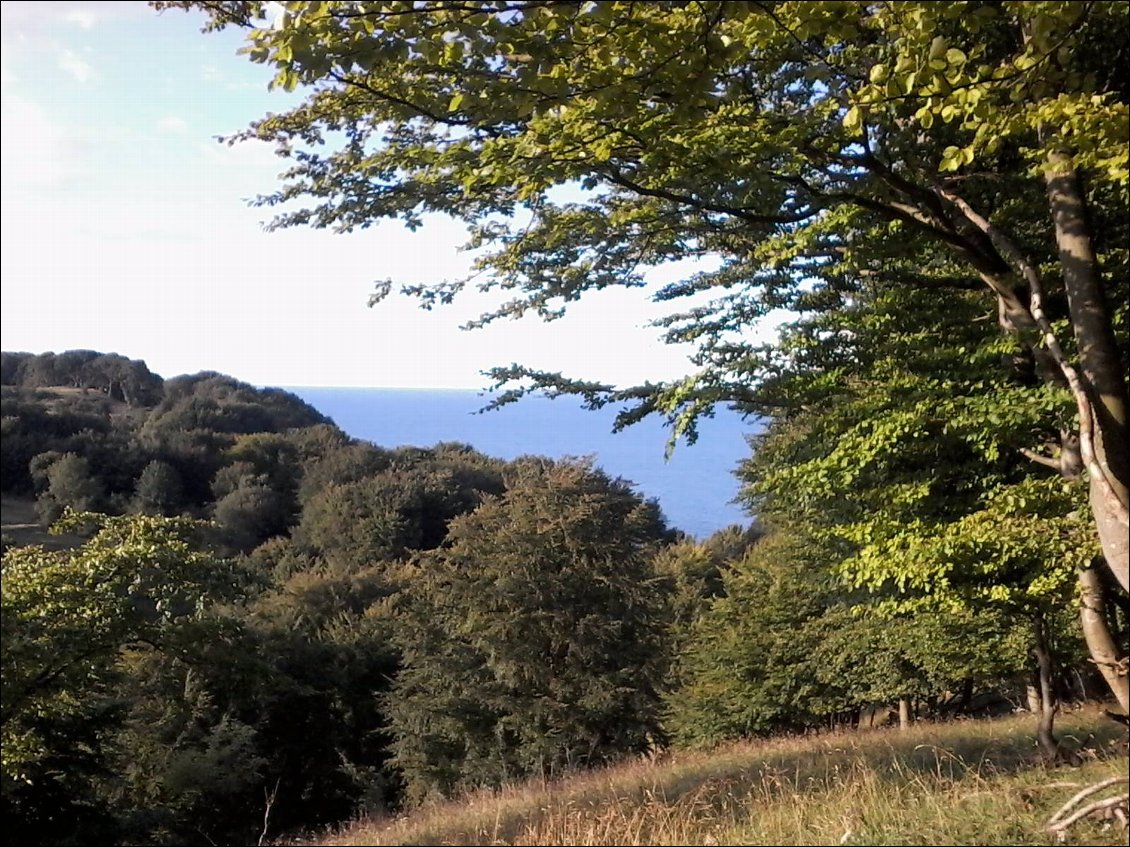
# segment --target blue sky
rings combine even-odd
[[[641,291],[604,291],[584,300],[564,319],[546,325],[532,317],[466,333],[457,327],[490,304],[480,298],[428,313],[400,297],[369,310],[365,304],[375,280],[388,277],[398,284],[430,283],[461,276],[468,267],[461,224],[435,217],[414,234],[392,221],[348,236],[313,230],[261,231],[266,211],[247,207],[246,198],[272,190],[282,162],[263,144],[221,145],[215,136],[231,134],[268,111],[282,111],[301,93],[267,92],[269,70],[235,54],[243,38],[237,31],[201,34],[199,17],[172,10],[158,15],[143,2],[2,2],[2,310],[2,348],[35,352],[88,348],[145,359],[162,376],[214,369],[260,385],[483,388],[482,369],[511,362],[624,384],[677,377],[690,369],[685,350],[662,345],[646,322],[662,313]],[[666,268],[654,278],[658,285],[678,274]]]

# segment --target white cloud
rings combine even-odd
[[[74,173],[74,151],[60,129],[48,117],[41,107],[35,102],[6,93],[0,106],[0,115],[5,130],[0,138],[0,159],[2,163],[0,182],[6,194],[10,189],[25,188],[44,188],[59,184]]]
[[[63,20],[66,22],[88,30],[94,26],[98,19],[94,12],[89,9],[76,8],[69,11],[63,16]]]
[[[77,54],[73,51],[66,48],[62,48],[59,53],[58,60],[58,67],[70,74],[80,83],[84,83],[89,80],[92,72],[91,66]]]
[[[5,37],[43,37],[57,29],[60,23],[88,30],[94,26],[129,17],[138,18],[154,15],[148,4],[134,0],[92,0],[62,3],[57,0],[21,0],[14,2],[3,1],[0,27]]]
[[[219,166],[228,166],[241,169],[274,167],[278,169],[281,161],[276,155],[274,145],[269,142],[252,139],[230,144],[214,142],[197,145],[198,149],[209,162]]]
[[[188,128],[188,123],[183,119],[175,115],[167,115],[158,120],[158,127],[162,132],[177,133],[184,133]]]

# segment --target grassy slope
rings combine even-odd
[[[23,546],[38,545],[51,549],[64,549],[77,546],[82,541],[81,537],[73,535],[51,535],[45,526],[40,523],[34,500],[3,496],[0,500],[0,533],[10,539],[13,546]]]
[[[551,783],[529,783],[430,806],[402,818],[364,821],[309,843],[328,845],[431,844],[797,844],[1126,844],[1122,826],[1083,821],[1060,842],[1043,828],[1050,815],[1080,787],[1110,776],[1127,775],[1127,752],[1122,729],[1093,708],[1061,716],[1058,728],[1070,745],[1085,748],[1083,767],[1049,770],[1037,764],[1031,716],[919,726],[906,731],[878,730],[735,744],[709,752],[675,753],[657,762],[637,761]]]

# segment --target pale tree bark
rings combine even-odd
[[[1095,569],[1105,565],[1097,559],[1088,567],[1078,571],[1077,578],[1079,589],[1081,627],[1091,660],[1095,664],[1124,713],[1130,714],[1130,680],[1127,676],[1126,656],[1113,635],[1107,613],[1109,598],[1103,576]],[[1079,439],[1063,439],[1060,460],[1060,473],[1066,480],[1078,479],[1084,465],[1079,455]]]
[[[1130,678],[1127,674],[1127,657],[1115,640],[1109,628],[1106,611],[1107,602],[1106,591],[1101,575],[1092,567],[1080,571],[1079,578],[1081,593],[1081,620],[1083,633],[1092,659],[1115,696],[1124,713],[1130,714]]]
[[[1130,437],[1127,428],[1129,406],[1127,384],[1115,338],[1086,213],[1086,205],[1078,174],[1066,153],[1052,153],[1046,173],[1047,192],[1054,225],[1062,273],[1078,350],[1080,373],[1089,406],[1089,421],[1080,418],[1080,439],[1084,464],[1087,469],[1091,506],[1106,562],[1125,591],[1130,589],[1130,546],[1127,515],[1130,504]]]
[[[911,706],[909,698],[899,698],[898,705],[899,726],[900,730],[905,730],[909,728],[912,722],[911,713]]]
[[[1020,302],[1006,277],[982,271],[981,276],[999,298],[1002,326],[1023,336],[1036,334],[1030,346],[1039,363],[1042,357],[1050,357],[1063,379],[1043,377],[1054,385],[1065,382],[1075,401],[1079,417],[1079,452],[1087,475],[1093,515],[1106,562],[1122,588],[1130,591],[1130,544],[1127,537],[1130,521],[1127,503],[1127,478],[1130,473],[1130,446],[1126,441],[1127,386],[1094,258],[1093,246],[1085,224],[1085,204],[1073,174],[1074,195],[1049,172],[1049,187],[1058,240],[1062,235],[1061,265],[1066,251],[1068,257],[1062,276],[1073,278],[1074,296],[1069,298],[1070,316],[1080,350],[1080,368],[1076,368],[1066,354],[1044,309],[1045,297],[1041,274],[1016,243],[962,198],[941,185],[936,189],[939,195],[953,204],[972,225],[989,237],[1004,257],[1019,271],[1031,294],[1027,306]]]
[[[1038,676],[1026,685],[1026,702],[1028,710],[1036,716],[1040,713],[1042,708],[1041,703],[1040,690],[1038,684]]]
[[[1054,734],[1054,720],[1059,707],[1054,688],[1054,662],[1049,641],[1046,622],[1041,618],[1035,618],[1033,622],[1033,633],[1034,637],[1033,650],[1037,663],[1040,695],[1040,710],[1038,714],[1037,739],[1042,755],[1050,761],[1059,758],[1059,743]]]

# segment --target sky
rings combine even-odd
[[[0,260],[0,347],[35,353],[86,348],[144,359],[162,377],[213,369],[258,385],[483,389],[490,383],[481,371],[512,362],[623,386],[674,378],[690,371],[687,348],[664,345],[648,322],[664,312],[640,290],[608,290],[584,297],[563,319],[547,324],[532,316],[468,332],[458,328],[491,304],[479,295],[428,313],[403,296],[366,308],[375,280],[390,278],[396,284],[428,284],[461,277],[469,267],[463,224],[434,215],[415,234],[393,221],[348,236],[308,228],[265,233],[268,210],[251,208],[247,199],[274,190],[283,163],[265,143],[222,144],[216,138],[237,132],[257,117],[292,106],[301,92],[268,91],[269,69],[236,54],[243,36],[237,31],[202,34],[200,16],[176,10],[157,13],[142,2],[4,2],[2,10],[2,138]],[[659,268],[652,279],[657,286],[686,272],[686,268]]]

